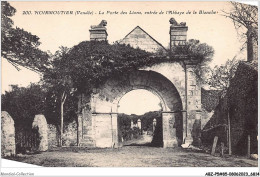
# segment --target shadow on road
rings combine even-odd
[[[157,148],[161,147],[151,143],[146,143],[142,144],[132,143],[133,144],[123,145],[126,146],[138,146],[143,147],[141,146],[148,147],[159,147]]]

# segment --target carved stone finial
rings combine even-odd
[[[178,25],[177,21],[173,18],[172,18],[169,20],[170,24],[178,26],[176,25]]]
[[[106,27],[107,23],[107,21],[106,20],[102,20],[98,25],[92,25],[89,30],[90,32],[90,41],[107,41],[107,36],[108,36]]]
[[[92,24],[91,29],[101,28],[105,28],[106,24],[107,26],[107,21],[106,20],[102,20],[99,25],[93,25]]]
[[[186,22],[183,22],[179,23],[173,18],[172,17],[169,21],[171,25],[172,23],[172,26],[186,26]]]
[[[186,22],[182,22],[181,21],[180,26],[186,26]]]

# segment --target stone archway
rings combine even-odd
[[[114,78],[109,79],[101,88],[97,89],[96,93],[92,95],[91,102],[91,109],[92,135],[94,146],[99,147],[113,147],[120,146],[121,142],[120,132],[118,132],[118,116],[117,118],[118,110],[118,104],[120,100],[124,95],[130,91],[138,89],[144,89],[150,91],[155,94],[159,97],[163,105],[162,117],[163,131],[163,147],[172,147],[176,146],[182,142],[183,137],[182,133],[183,129],[183,120],[182,113],[183,107],[181,98],[177,90],[171,81],[170,81],[162,75],[156,72],[152,71],[147,71],[139,70],[126,76],[118,76]]]
[[[126,92],[136,89],[146,89],[155,93],[163,100],[164,108],[162,115],[163,119],[164,147],[172,147],[176,145],[178,141],[187,144],[200,144],[201,124],[201,84],[196,72],[197,60],[189,59],[184,57],[180,62],[175,62],[174,56],[170,56],[169,61],[164,61],[155,65],[143,68],[144,70],[139,70],[132,73],[128,76],[119,76],[112,78],[101,88],[95,90],[93,94],[87,96],[83,93],[79,96],[78,117],[78,146],[111,147],[121,145],[118,139],[117,124],[117,107],[118,101]],[[120,43],[143,49],[152,52],[156,52],[154,48],[163,48],[161,44],[154,40],[149,34],[139,27],[134,28]],[[175,19],[170,19],[170,45],[171,51],[175,46],[184,44],[186,40],[188,27],[184,23],[180,25],[177,23],[172,23]],[[107,41],[107,32],[104,26],[100,28],[91,28],[90,32],[91,40],[96,40]],[[146,38],[139,38],[140,34]]]

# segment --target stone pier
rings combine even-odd
[[[1,155],[2,157],[15,155],[16,154],[15,137],[15,131],[14,122],[12,118],[7,111],[2,111],[1,114]]]

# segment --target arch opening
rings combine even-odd
[[[129,92],[122,96],[118,103],[118,133],[121,140],[123,146],[153,146],[162,147],[163,145],[162,115],[162,111],[165,107],[164,102],[160,96],[154,92],[149,91],[144,89],[136,89]]]
[[[118,108],[117,112],[120,113],[124,113],[129,115],[134,114],[138,115],[142,115],[147,112],[154,111],[161,111],[165,109],[164,107],[165,107],[163,99],[157,94],[156,93],[146,89],[136,89],[128,92],[119,99],[118,104]]]
[[[118,116],[118,113],[121,112],[120,103],[125,95],[135,90],[145,90],[152,93],[158,99],[159,99],[162,106],[161,117],[162,130],[163,138],[159,138],[163,140],[163,147],[174,147],[182,143],[183,135],[183,122],[182,107],[183,103],[182,98],[173,83],[161,74],[153,71],[139,70],[127,75],[118,76],[110,79],[101,87],[98,90],[93,96],[91,100],[92,119],[94,120],[92,125],[94,132],[94,136],[91,135],[94,139],[95,146],[100,147],[122,146],[122,137],[119,130],[120,124]]]

